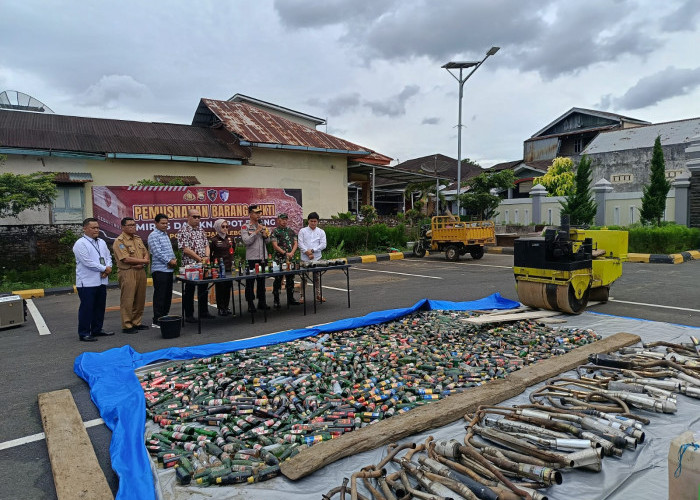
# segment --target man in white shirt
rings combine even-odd
[[[301,229],[298,235],[298,244],[300,251],[302,261],[306,262],[321,259],[322,255],[322,251],[326,248],[326,235],[324,230],[318,228],[319,215],[315,212],[311,212],[308,216],[308,226]],[[321,293],[320,282],[320,277],[318,273],[312,273],[317,295],[316,300],[322,302],[326,302]],[[303,301],[305,294],[305,290],[301,289],[301,296]]]
[[[74,244],[73,250],[76,260],[76,288],[80,299],[78,329],[80,341],[92,342],[97,341],[97,337],[114,335],[114,332],[108,332],[103,330],[104,317],[105,313],[108,277],[112,270],[112,261],[110,253],[104,240],[99,238],[99,222],[94,218],[88,218],[83,221],[83,229],[84,235]]]

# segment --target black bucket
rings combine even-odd
[[[176,338],[180,336],[181,328],[181,323],[182,317],[175,315],[162,316],[164,317],[159,318],[158,322],[160,326],[161,333],[163,338],[168,339]]]

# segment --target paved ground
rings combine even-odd
[[[225,341],[307,326],[365,314],[376,310],[408,306],[423,298],[450,300],[472,300],[497,292],[510,299],[517,299],[511,270],[512,255],[487,254],[480,261],[474,261],[467,257],[456,263],[448,262],[441,256],[354,265],[351,269],[351,309],[347,308],[344,274],[328,273],[324,279],[326,303],[320,306],[317,313],[303,316],[300,308],[271,312],[266,323],[260,318],[253,326],[249,316],[219,319],[204,324],[202,335],[196,335],[196,325],[187,325],[180,338],[163,340],[157,330],[144,331],[134,335],[120,334],[117,290],[109,292],[105,329],[118,331],[114,337],[102,338],[94,345],[78,342],[76,327],[78,299],[75,295],[47,297],[33,301],[51,333],[42,336],[32,320],[22,327],[0,331],[3,346],[0,376],[4,386],[0,417],[0,499],[56,499],[46,445],[42,439],[15,446],[9,441],[26,440],[43,431],[37,403],[37,393],[69,388],[85,422],[100,418],[90,398],[88,386],[73,373],[73,361],[85,349],[100,351],[129,344],[137,351],[145,352],[169,346],[186,346]],[[604,313],[700,327],[700,260],[678,265],[625,263],[621,280],[613,285],[610,302],[591,309]],[[111,470],[109,456],[110,431],[99,422],[90,424],[88,431],[101,465],[115,494],[119,480]],[[180,303],[175,303],[172,310],[179,313]],[[146,317],[150,318],[151,309],[147,306]]]

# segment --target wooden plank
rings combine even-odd
[[[97,459],[91,442],[70,391],[66,389],[38,395],[38,402],[45,434],[57,496],[59,500],[114,500],[112,492]]]
[[[512,314],[486,315],[468,318],[464,321],[471,324],[480,325],[492,323],[516,321],[524,319],[536,319],[560,315],[565,314],[559,311],[539,310],[532,310],[534,311],[529,311]]]
[[[494,405],[520,394],[529,386],[560,374],[586,362],[589,354],[612,352],[641,341],[639,336],[627,333],[618,333],[604,339],[575,349],[569,353],[544,360],[509,374],[507,379],[499,379],[412,410],[404,414],[398,415],[344,435],[339,438],[324,442],[302,451],[293,458],[281,464],[281,472],[289,479],[296,480],[306,476],[317,470],[342,458],[373,449],[412,435],[449,424],[476,410],[479,405]]]

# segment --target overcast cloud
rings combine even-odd
[[[5,0],[0,21],[0,90],[17,90],[32,95],[61,114],[190,124],[200,98],[227,99],[238,92],[329,120],[328,132],[400,160],[438,153],[457,156],[458,83],[440,66],[448,61],[480,61],[492,45],[502,48],[485,62],[463,87],[463,155],[486,165],[522,158],[522,141],[572,107],[599,108],[657,122],[700,116],[700,65],[698,61],[700,3],[696,0],[590,0],[586,2],[563,0],[322,0],[242,0],[235,2],[166,0],[104,2]]]
[[[700,84],[700,68],[692,69],[682,69],[669,67],[657,73],[643,78],[620,97],[605,96],[601,101],[601,107],[634,110],[651,106],[670,98],[678,96],[683,96],[697,89]]]

